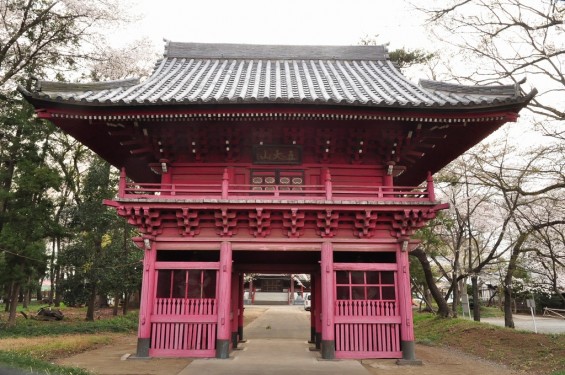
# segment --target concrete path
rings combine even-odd
[[[248,341],[239,345],[239,350],[234,351],[228,360],[208,359],[201,359],[195,360],[177,375],[207,374],[211,375],[222,374],[231,374],[235,375],[244,374],[254,375],[265,374],[299,374],[303,375],[314,374],[333,374],[366,375],[370,373],[358,361],[352,360],[326,361],[322,360],[319,352],[310,350],[311,345],[307,343],[310,335],[310,314],[304,311],[302,306],[261,306],[267,309],[263,314],[247,326],[244,331],[244,338]],[[254,307],[245,307],[250,309]]]
[[[565,334],[565,319],[548,318],[536,316],[535,319],[538,333],[555,334]],[[534,332],[534,324],[531,315],[514,315],[513,317],[516,329],[530,331]],[[481,322],[504,327],[504,318],[482,318]]]

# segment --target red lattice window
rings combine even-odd
[[[336,271],[336,300],[375,300],[396,301],[395,282],[395,273],[392,271]]]
[[[159,270],[158,274],[156,298],[188,298],[192,299],[205,298],[215,298],[216,290],[216,270]]]

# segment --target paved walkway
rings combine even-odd
[[[208,374],[212,375],[221,374],[247,374],[251,375],[268,374],[333,374],[366,375],[370,373],[358,361],[352,360],[328,361],[321,360],[320,352],[310,350],[311,345],[307,343],[310,335],[310,319],[309,314],[304,312],[302,306],[268,306],[267,310],[245,328],[244,333],[247,342],[239,345],[239,350],[234,351],[228,360],[208,359],[201,359],[195,360],[177,375]]]
[[[559,319],[536,316],[535,319],[538,333],[555,334],[565,334],[565,319]],[[531,315],[514,315],[513,318],[516,329],[530,331],[534,332],[534,323]],[[505,327],[504,326],[504,318],[482,318],[481,322]]]

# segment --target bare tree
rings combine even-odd
[[[563,67],[565,60],[565,2],[552,0],[442,0],[432,3],[436,7],[418,8],[426,14],[434,36],[457,50],[461,60],[449,67],[451,75],[459,79],[476,83],[490,83],[508,80],[518,81],[526,78],[541,91],[532,101],[529,109],[535,114],[543,116],[537,118],[543,128],[550,134],[564,139],[565,132],[562,128],[552,127],[543,119],[561,121],[565,121],[565,110],[562,104],[562,98],[565,94],[565,74]],[[470,66],[469,61],[475,62]]]

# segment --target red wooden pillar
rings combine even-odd
[[[151,333],[151,322],[150,318],[155,297],[155,282],[156,276],[155,269],[156,255],[155,242],[145,238],[144,243],[145,251],[143,263],[143,271],[142,280],[141,299],[139,317],[137,351],[136,356],[139,357],[149,357],[149,353]]]
[[[170,169],[170,166],[167,165],[168,161],[164,159],[161,159],[162,172],[161,179],[161,187],[163,190],[161,194],[166,195],[174,195],[174,193],[172,185],[172,173]]]
[[[229,350],[231,335],[231,326],[230,322],[231,302],[232,258],[232,252],[231,243],[227,242],[222,242],[220,249],[220,268],[218,274],[218,293],[217,297],[218,309],[218,322],[216,346],[216,358],[224,359],[229,357]]]
[[[407,244],[408,238],[398,244],[397,257],[398,274],[397,272],[398,290],[397,296],[401,323],[400,328],[402,359],[398,360],[398,364],[421,364],[421,361],[416,360],[415,355],[412,304],[412,300],[410,282],[410,278],[408,254]],[[403,242],[407,243],[403,246]]]
[[[238,334],[239,312],[239,274],[234,272],[231,279],[231,312],[230,316],[231,320],[231,342],[233,349],[237,348],[238,340]]]
[[[322,315],[321,310],[322,302],[321,304],[322,299],[321,286],[321,273],[317,272],[315,276],[315,290],[313,295],[315,308],[314,319],[315,317],[315,337],[316,349],[321,349],[321,341],[322,337],[321,334],[322,324],[321,319]]]
[[[321,333],[322,337],[321,344],[321,350],[322,358],[327,359],[335,359],[335,343],[334,320],[334,292],[335,288],[334,281],[333,258],[333,248],[331,242],[325,242],[322,244],[321,259],[321,279],[322,299],[321,304],[322,322]]]
[[[244,312],[244,273],[239,274],[239,283],[240,287],[239,292],[239,299],[238,304],[239,308],[238,325],[238,339],[240,342],[244,340],[243,337]]]
[[[311,282],[310,287],[310,316],[311,332],[310,339],[309,343],[315,343],[316,335],[316,329],[315,300],[315,296],[314,292],[315,288],[315,278],[314,274],[310,274],[310,278]],[[305,297],[304,300],[306,300]],[[303,295],[304,297],[304,292]]]

